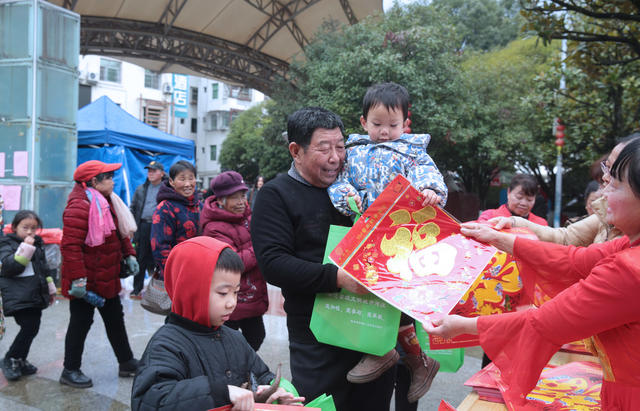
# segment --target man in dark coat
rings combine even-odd
[[[152,161],[144,168],[148,170],[146,181],[136,188],[130,208],[135,220],[138,229],[135,234],[133,241],[136,247],[137,259],[139,266],[139,272],[134,278],[133,290],[130,297],[139,299],[144,285],[145,275],[148,269],[152,273],[154,266],[150,240],[153,214],[157,205],[157,200],[156,198],[165,174],[163,164],[157,161]]]
[[[357,293],[364,293],[365,289],[345,272],[332,264],[322,264],[330,224],[349,226],[352,221],[334,209],[326,190],[337,178],[345,159],[345,151],[342,121],[336,114],[322,108],[312,107],[299,110],[289,117],[288,126],[289,151],[293,158],[292,166],[286,175],[279,176],[263,186],[256,200],[251,227],[253,244],[258,263],[267,281],[281,288],[285,299],[284,308],[287,314],[292,382],[301,395],[311,400],[324,393],[332,394],[338,411],[351,410],[389,410],[396,370],[394,366],[375,381],[364,384],[350,384],[345,375],[360,359],[361,353],[323,344],[317,341],[309,327],[314,302],[317,293],[336,292],[341,288]]]

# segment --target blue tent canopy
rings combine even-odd
[[[161,131],[140,121],[125,111],[105,95],[92,103],[80,109],[78,113],[78,145],[99,145],[103,144],[116,145],[143,150],[173,154],[192,159],[194,155],[194,145],[193,141],[175,136]]]
[[[195,145],[193,141],[168,134],[161,131],[140,121],[125,111],[107,97],[104,96],[79,110],[77,119],[78,127],[78,164],[94,159],[110,163],[122,163],[122,167],[115,172],[114,179],[115,185],[114,190],[128,205],[136,187],[144,182],[146,178],[145,165],[154,160],[163,164],[167,172],[172,164],[180,160],[186,160],[194,164]]]

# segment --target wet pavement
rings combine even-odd
[[[69,316],[68,300],[58,299],[54,305],[43,312],[41,328],[32,345],[28,360],[38,368],[37,374],[22,378],[15,382],[8,382],[0,372],[0,410],[69,410],[114,411],[130,409],[130,397],[132,378],[119,378],[117,361],[108,342],[102,320],[96,309],[94,323],[88,335],[83,356],[82,371],[93,380],[94,387],[87,389],[77,389],[62,385],[58,381],[62,368],[65,334]],[[467,350],[463,367],[456,373],[438,373],[430,390],[419,402],[419,411],[436,410],[441,398],[457,406],[471,390],[462,384],[480,368],[479,349]],[[135,358],[140,357],[153,333],[163,324],[165,318],[143,310],[138,300],[131,300],[126,294],[122,299],[125,315],[125,323]],[[285,317],[278,315],[265,315],[266,339],[258,353],[273,371],[282,362],[283,377],[290,378],[287,335]],[[6,334],[0,342],[0,355],[4,355],[19,329],[11,316],[6,321]]]

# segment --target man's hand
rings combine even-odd
[[[345,289],[355,294],[364,294],[369,293],[367,289],[354,279],[342,269],[338,267],[337,276],[337,287]]]
[[[439,205],[441,200],[440,198],[436,193],[436,192],[430,189],[426,189],[421,192],[421,193],[424,198],[422,205],[423,207],[428,206],[435,206]]]
[[[228,385],[229,395],[230,400],[233,406],[231,410],[238,411],[254,411],[254,399],[252,391],[235,386],[232,385]]]

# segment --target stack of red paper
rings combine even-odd
[[[577,361],[558,366],[548,365],[544,369],[536,386],[527,396],[528,403],[526,407],[527,410],[596,410],[600,410],[600,392],[602,384],[602,370],[599,364],[587,361]],[[466,381],[465,385],[470,386],[477,392],[481,400],[504,403],[503,394],[507,388],[500,377],[500,372],[492,362]],[[515,406],[507,402],[506,405],[509,410],[517,410]]]
[[[504,403],[501,391],[498,385],[498,381],[500,378],[500,373],[497,367],[492,363],[490,363],[467,380],[464,385],[469,386],[476,392],[481,400],[499,403]]]

